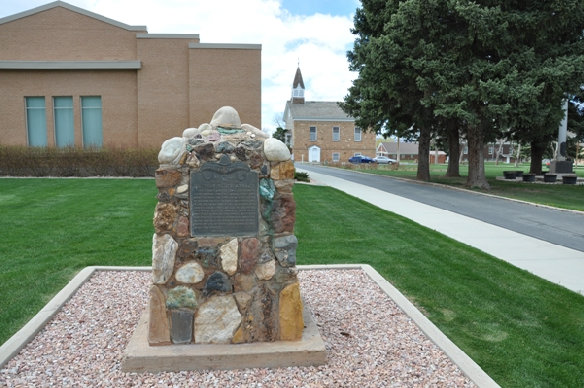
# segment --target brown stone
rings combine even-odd
[[[275,198],[272,214],[272,222],[275,233],[282,233],[287,232],[292,233],[294,229],[296,204],[292,195],[280,195]]]
[[[280,292],[279,299],[279,324],[280,340],[285,341],[295,341],[301,339],[304,326],[302,301],[300,295],[299,283],[297,282],[287,286]]]
[[[155,171],[155,175],[156,185],[159,188],[167,188],[175,186],[179,184],[182,176],[181,172],[175,169],[164,169],[160,168]]]
[[[167,345],[171,344],[170,337],[170,328],[166,310],[164,296],[157,285],[152,285],[150,291],[149,314],[148,325],[149,323],[148,341],[151,346]]]
[[[177,257],[182,261],[184,261],[190,258],[194,258],[194,253],[198,246],[198,245],[197,241],[193,239],[188,239],[190,240],[183,240],[179,246],[179,248],[177,252]]]
[[[295,172],[294,163],[290,160],[283,162],[279,163],[271,169],[271,178],[275,180],[294,179],[294,174]]]
[[[160,234],[171,230],[175,220],[177,217],[177,207],[170,203],[158,203],[156,207],[154,217],[153,224],[155,228],[156,232]]]
[[[197,145],[193,147],[195,153],[199,160],[205,161],[214,157],[214,148],[213,143],[203,143]]]
[[[187,217],[181,216],[178,220],[176,228],[176,235],[179,237],[187,237],[189,234],[189,221]]]
[[[260,154],[256,152],[255,152],[251,154],[249,158],[249,164],[251,169],[259,169],[262,165],[264,160]]]
[[[236,292],[233,294],[234,296],[240,311],[241,312],[243,313],[248,307],[251,300],[251,295],[245,292]]]
[[[276,294],[267,284],[263,284],[254,290],[253,298],[246,321],[246,326],[247,342],[271,342],[276,340],[277,330],[275,319],[277,314],[274,310],[276,306],[275,300]]]
[[[276,180],[274,181],[275,187],[278,192],[282,194],[291,194],[294,184],[294,179],[285,179],[283,180]]]
[[[217,246],[224,243],[228,241],[230,239],[227,237],[203,237],[197,239],[199,246],[206,246],[210,247]]]
[[[253,289],[255,285],[255,278],[253,274],[247,274],[237,273],[234,277],[234,284],[233,282],[235,292],[243,291],[245,292],[249,291]]]
[[[259,254],[259,250],[260,244],[258,239],[254,238],[249,238],[241,241],[240,257],[239,264],[240,269],[243,273],[247,274],[251,272],[254,268],[256,264]]]

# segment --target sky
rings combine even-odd
[[[249,43],[262,45],[262,129],[273,131],[279,123],[283,125],[282,116],[286,101],[290,99],[292,83],[298,64],[301,69],[306,89],[305,95],[306,101],[342,101],[357,74],[349,71],[346,52],[352,48],[354,37],[349,30],[353,27],[353,15],[361,3],[357,0],[67,0],[68,3],[125,24],[146,26],[150,34],[199,34],[201,43]],[[0,0],[0,18],[31,9],[52,2],[48,0]],[[245,117],[241,117],[242,122],[246,122]]]

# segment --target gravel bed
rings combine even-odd
[[[315,367],[293,367],[274,369],[257,368],[221,371],[201,371],[153,373],[122,373],[121,366],[123,352],[147,303],[148,290],[151,279],[149,272],[129,271],[98,271],[86,282],[36,337],[0,371],[0,386],[13,387],[47,387],[51,386],[100,387],[306,387],[409,387],[429,386],[468,387],[474,385],[446,355],[426,337],[420,330],[362,270],[314,270],[300,272],[301,293],[313,314],[326,345],[328,360],[326,365]]]

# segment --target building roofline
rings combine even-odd
[[[141,69],[141,61],[12,61],[2,60],[0,63],[0,69],[3,70],[134,70]]]
[[[200,39],[200,35],[198,34],[153,34],[143,33],[139,33],[135,36],[140,39]]]
[[[65,8],[69,10],[95,19],[114,26],[130,31],[147,31],[147,26],[134,26],[128,25],[95,13],[70,4],[62,1],[55,1],[26,11],[5,17],[0,19],[0,24],[4,24],[10,22],[36,14],[48,10],[59,7]]]
[[[326,117],[324,118],[321,117],[317,118],[307,117],[302,117],[298,118],[294,117],[293,116],[292,121],[305,121],[326,122],[330,122],[334,121],[339,122],[354,122],[355,120],[351,118]]]
[[[189,43],[189,49],[232,49],[255,50],[261,50],[262,46],[261,44],[247,44],[225,43]]]
[[[303,89],[305,89],[305,87],[303,79],[299,66],[298,66],[293,82],[293,88],[297,88],[299,86]]]

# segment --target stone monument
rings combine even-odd
[[[279,348],[275,353],[293,355],[275,363],[273,353],[263,351],[266,366],[305,365],[322,364],[325,360],[324,345],[302,302],[296,267],[296,249],[298,242],[294,234],[295,206],[292,190],[294,182],[294,166],[288,149],[281,141],[270,138],[253,126],[241,123],[237,111],[231,107],[222,107],[215,114],[210,123],[184,130],[183,136],[164,141],[159,156],[160,167],[155,174],[158,198],[153,220],[155,231],[152,243],[152,282],[146,322],[141,322],[147,338],[134,338],[128,347],[124,366],[125,370],[171,370],[263,366],[256,355],[251,362],[245,362],[240,349],[252,350],[273,342]],[[175,348],[169,354],[183,354],[191,348],[192,355],[159,362],[165,348]],[[224,356],[236,348],[237,357]],[[257,344],[255,348],[245,345]]]
[[[567,131],[568,109],[568,102],[566,99],[563,103],[564,116],[559,126],[558,133],[558,147],[557,154],[555,159],[551,161],[550,166],[550,173],[555,174],[573,174],[573,162],[567,158]]]

